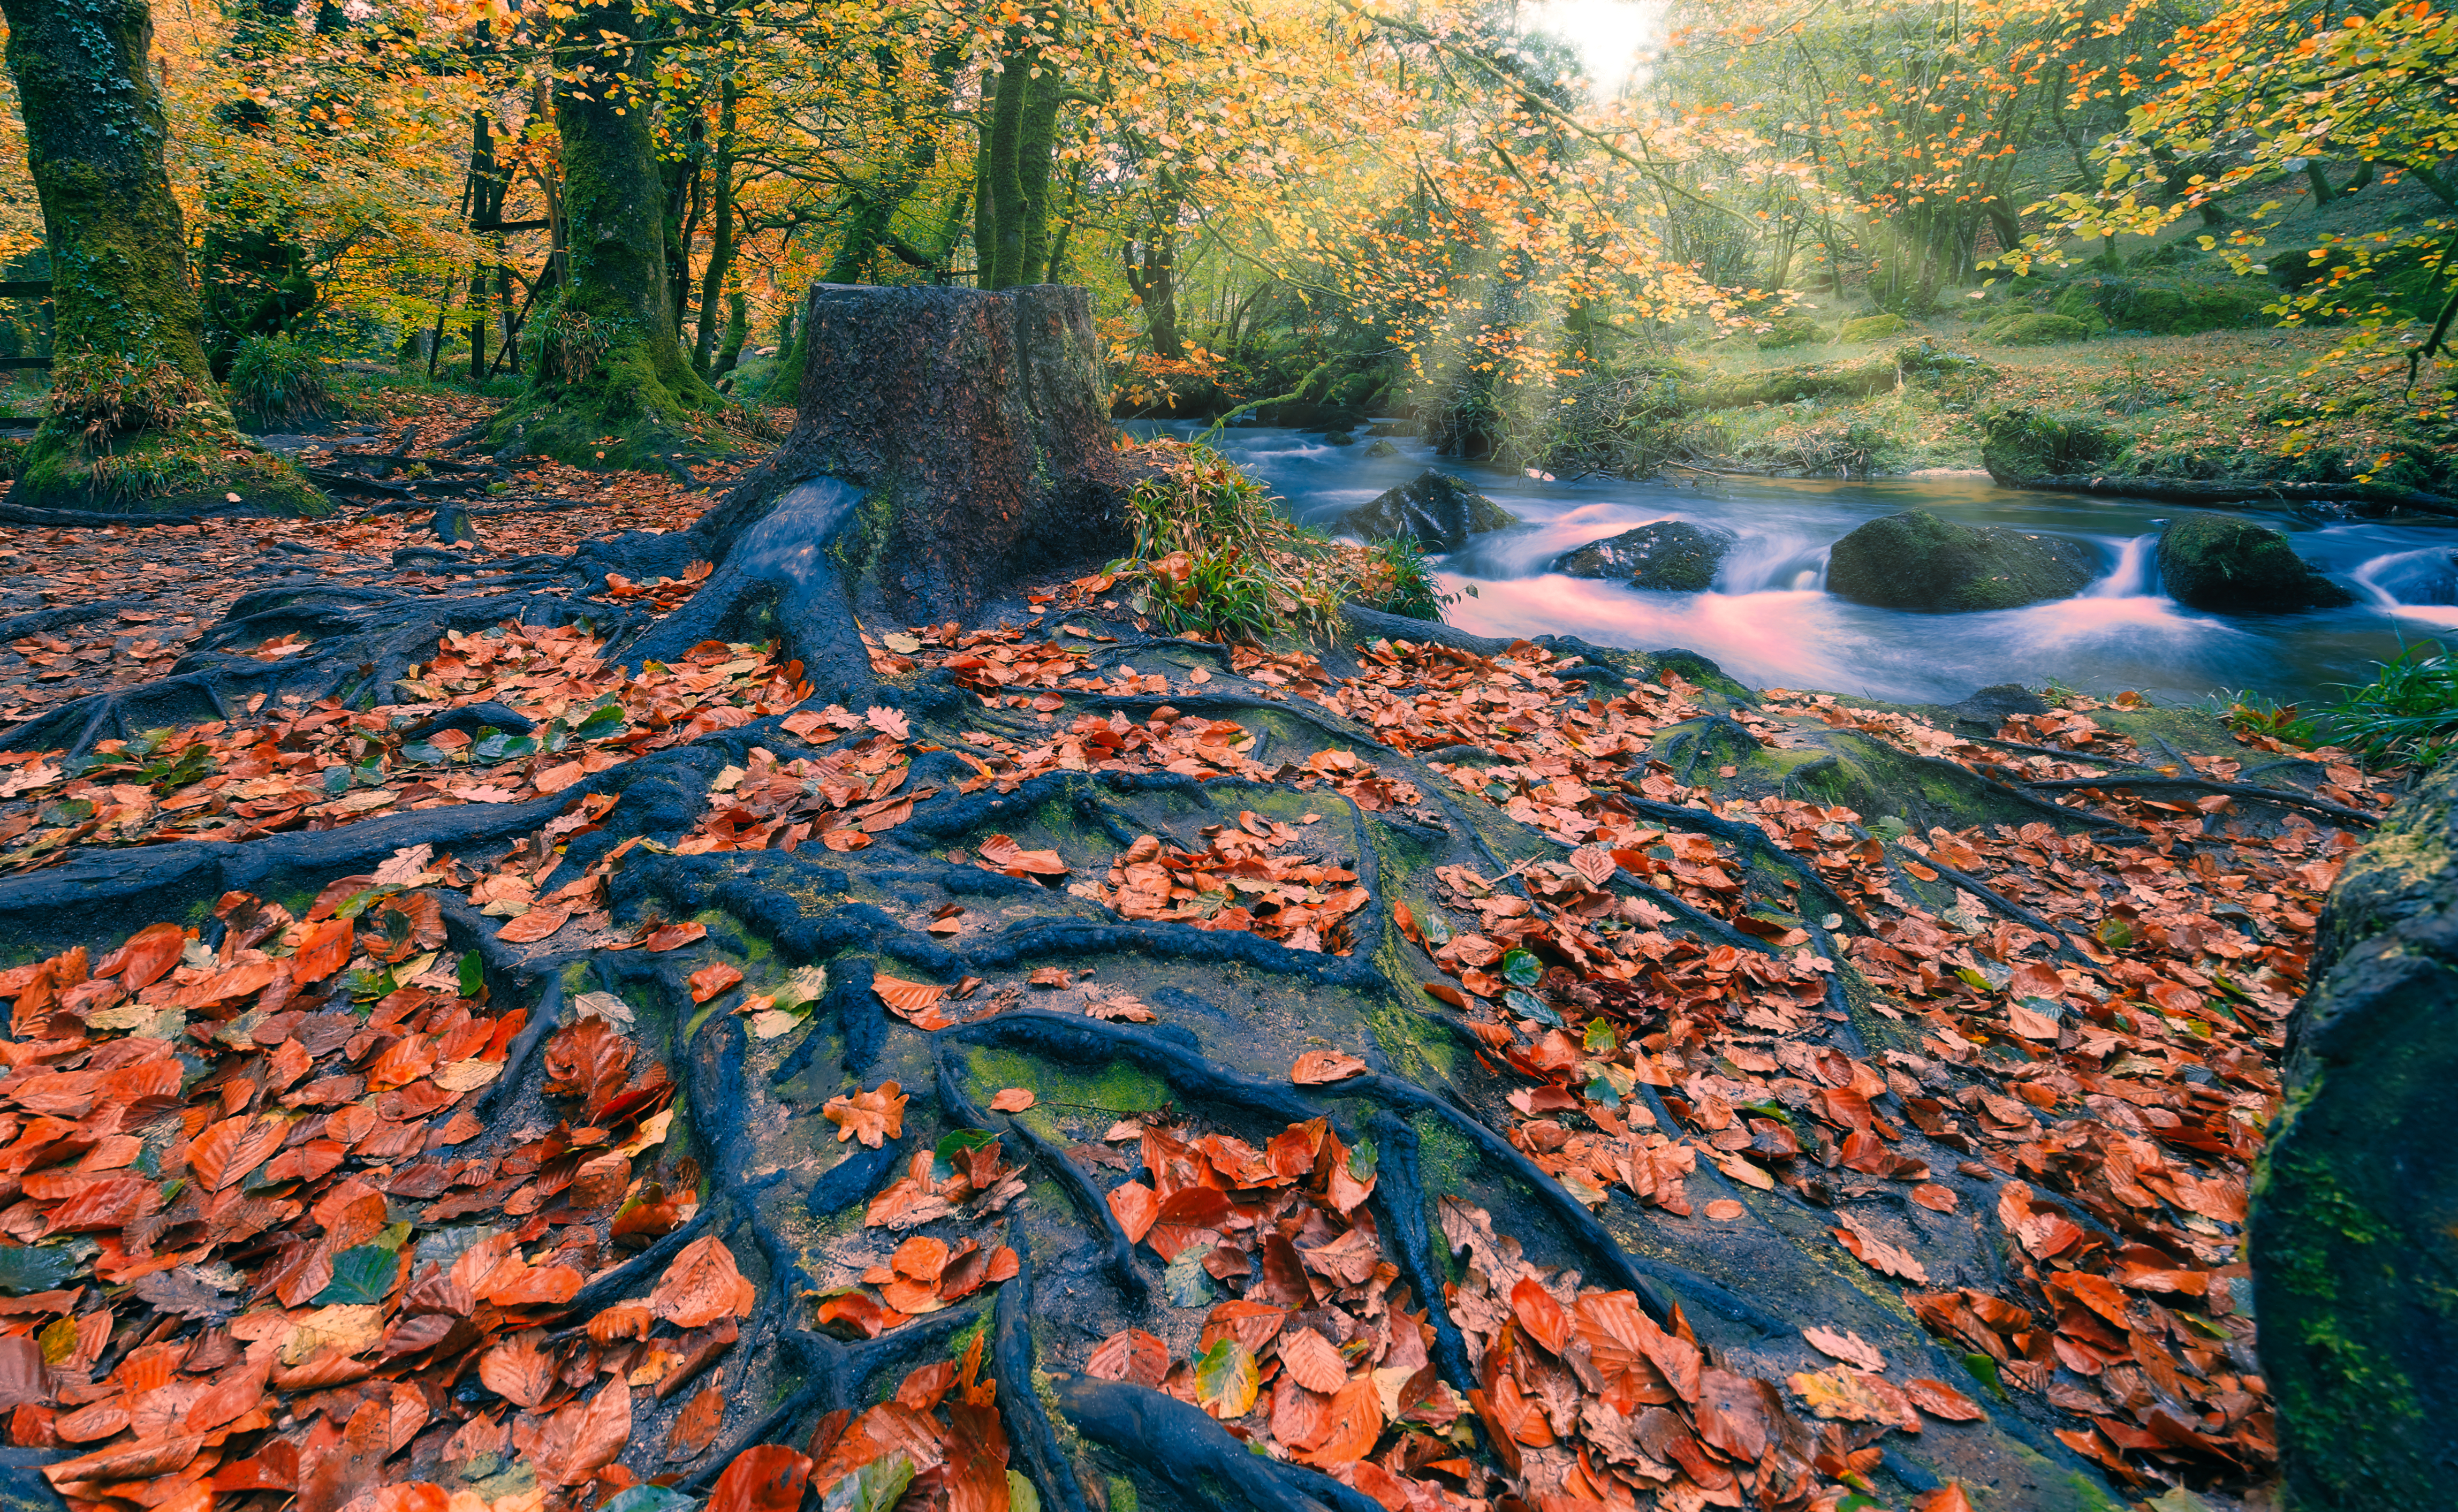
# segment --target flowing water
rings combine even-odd
[[[2154,548],[2162,524],[2186,507],[1998,488],[1982,475],[1856,482],[1719,477],[1693,481],[1544,480],[1434,456],[1421,441],[1396,437],[1397,456],[1369,458],[1366,443],[1334,447],[1316,433],[1256,426],[1228,431],[1219,449],[1283,496],[1297,520],[1334,532],[1344,512],[1433,466],[1458,475],[1520,517],[1522,526],[1475,537],[1466,550],[1435,560],[1446,591],[1476,590],[1447,611],[1452,624],[1488,635],[1574,634],[1598,644],[1698,651],[1751,685],[1817,688],[1901,701],[1954,700],[1994,682],[2051,683],[2104,694],[2132,689],[2174,700],[2201,700],[2217,691],[2249,689],[2289,701],[2328,702],[2406,643],[2458,632],[2458,523],[2343,521],[2273,506],[2243,510],[2290,535],[2298,551],[2359,595],[2355,608],[2277,615],[2221,615],[2191,610],[2160,594]],[[2075,597],[2005,611],[1943,615],[1864,608],[1823,591],[1828,548],[1864,521],[1916,506],[1971,525],[2006,526],[2086,542],[2099,554],[2103,574]],[[1554,556],[1594,540],[1663,519],[1720,527],[1739,537],[1709,593],[1668,593],[1549,572]]]

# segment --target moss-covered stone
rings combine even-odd
[[[2107,329],[2110,321],[2082,287],[2076,286],[2064,291],[2052,307],[2052,313],[2081,324],[2090,333]]]
[[[2446,1134],[2449,1087],[2458,1082],[2458,765],[2445,765],[2421,785],[2345,867],[2322,920],[2311,992],[2298,1009],[2284,1078],[2285,1101],[2254,1187],[2250,1232],[2263,1374],[2276,1398],[2289,1504],[2301,1512],[2381,1512],[2447,1504],[2458,1460],[2458,1155]]]
[[[1985,422],[1982,462],[1997,483],[2015,487],[2037,479],[2081,475],[2104,470],[2123,452],[2123,442],[2095,421],[2081,417],[2046,415],[2024,409],[2008,409],[1989,415]]]
[[[1781,349],[1824,342],[1829,338],[1826,330],[1807,312],[1788,310],[1769,316],[1771,329],[1758,336],[1756,344],[1761,349]]]
[[[1999,610],[2073,595],[2094,577],[2098,564],[2091,551],[2078,543],[2005,528],[1968,527],[1923,510],[1909,510],[1865,523],[1836,543],[1831,551],[1827,587],[1839,596],[1876,607],[1944,612]]]
[[[1514,516],[1455,477],[1428,468],[1408,484],[1390,489],[1343,517],[1342,528],[1368,541],[1384,541],[1408,532],[1427,551],[1454,551],[1466,546],[1470,535],[1499,529],[1520,523]]]
[[[2022,312],[2006,315],[1983,326],[1977,334],[1977,339],[1989,344],[2010,346],[2053,344],[2085,340],[2091,335],[2091,327],[2079,319],[2053,313]]]
[[[1901,314],[1880,313],[1871,316],[1845,321],[1840,327],[1836,340],[1839,343],[1854,343],[1880,341],[1910,329],[1909,323]]]
[[[1719,375],[1687,396],[1697,407],[1709,409],[1837,398],[1856,398],[1893,389],[1899,379],[1897,364],[1889,355],[1852,363],[1807,364],[1760,372]]]
[[[2169,525],[2160,537],[2156,559],[2162,586],[2169,595],[2194,608],[2222,611],[2288,611],[2316,607],[2341,607],[2354,602],[2354,595],[2298,556],[2286,537],[2279,531],[2236,516],[2202,513],[2185,516]]]
[[[1655,523],[1591,543],[1556,557],[1552,566],[1554,571],[1576,577],[1628,579],[1635,587],[1667,591],[1700,592],[1711,588],[1719,564],[1738,540],[1730,531],[1676,521]]]

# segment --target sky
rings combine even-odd
[[[1666,9],[1661,0],[1539,0],[1522,11],[1533,28],[1552,33],[1576,47],[1599,97],[1611,98],[1632,75],[1635,52],[1658,25]]]

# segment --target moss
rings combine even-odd
[[[2027,409],[2013,408],[1994,412],[1985,419],[1982,456],[1985,466],[1998,482],[2011,486],[2040,478],[2074,475],[2102,470],[2124,451],[2122,441],[2098,422],[2085,417],[2040,414]]]
[[[1909,330],[1909,323],[1900,314],[1882,313],[1844,322],[1836,338],[1837,343],[1856,343],[1877,341]]]
[[[1757,345],[1762,349],[1779,349],[1823,342],[1827,339],[1827,332],[1806,312],[1786,310],[1772,316],[1770,330],[1757,338]]]
[[[1867,522],[1840,539],[1831,549],[1827,589],[1840,597],[1878,607],[1947,612],[1998,610],[2073,595],[2096,574],[2096,558],[2078,543],[2005,528],[1969,527],[1917,508]]]
[[[1112,1476],[1105,1479],[1108,1512],[1139,1512],[1139,1499],[1134,1483],[1125,1477]]]
[[[2058,314],[2024,312],[2005,316],[1983,326],[1977,334],[1977,339],[1987,343],[2006,346],[2052,344],[2086,340],[2092,329],[2081,321]]]
[[[1035,1092],[1037,1106],[1015,1116],[1044,1138],[1073,1142],[1057,1122],[1062,1113],[1090,1110],[1119,1117],[1158,1108],[1171,1100],[1171,1088],[1163,1079],[1123,1061],[1113,1060],[1094,1071],[1075,1069],[1013,1051],[985,1046],[970,1046],[965,1052],[977,1095],[985,1088],[1023,1087]]]
[[[1890,354],[1853,363],[1809,364],[1753,373],[1720,375],[1687,395],[1698,408],[1728,408],[1761,404],[1786,404],[1803,401],[1861,397],[1893,388],[1898,381],[1897,364]]]

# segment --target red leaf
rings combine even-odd
[[[1168,1346],[1151,1334],[1130,1329],[1113,1336],[1098,1345],[1084,1366],[1086,1375],[1102,1379],[1116,1380],[1157,1389],[1168,1375],[1170,1360]]]
[[[1572,1326],[1571,1316],[1533,1276],[1524,1276],[1514,1286],[1510,1298],[1513,1313],[1523,1328],[1551,1353],[1559,1357],[1568,1341]]]
[[[1305,1052],[1298,1057],[1292,1068],[1292,1081],[1298,1085],[1323,1085],[1338,1082],[1364,1073],[1368,1068],[1363,1060],[1340,1052],[1317,1050]]]
[[[1196,1241],[1198,1234],[1217,1232],[1228,1217],[1232,1207],[1225,1192],[1208,1187],[1190,1187],[1175,1192],[1159,1205],[1158,1214],[1147,1238],[1153,1249],[1166,1261],[1174,1261],[1181,1251]]]

